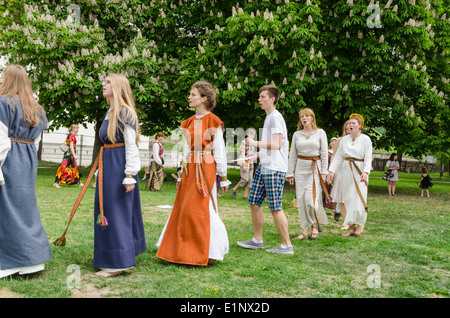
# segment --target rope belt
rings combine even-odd
[[[208,155],[212,155],[214,153],[211,151],[192,151],[188,153],[188,156],[197,156],[196,160],[194,160],[196,177],[196,186],[197,190],[201,193],[203,197],[207,197],[208,195],[212,195],[211,187],[207,176],[203,161],[202,156]],[[188,174],[187,162],[183,162],[184,170],[187,178]],[[218,213],[214,199],[211,197],[212,202],[213,204],[214,210]]]
[[[319,158],[321,157],[308,157],[300,156],[299,154],[298,158],[304,160],[311,160],[312,162],[312,166],[311,164],[312,169],[313,183],[313,199],[314,213],[318,226],[319,232],[322,232],[322,229],[319,223],[315,208],[316,191],[315,184],[315,175],[314,173],[316,169],[317,171],[319,176],[320,184],[326,196],[327,200],[332,201],[332,199],[328,193],[326,186],[324,182],[320,176],[320,173],[318,165],[316,165],[316,161],[321,159]]]
[[[103,227],[106,227],[108,224],[106,218],[104,217],[103,204],[103,155],[104,149],[107,149],[119,147],[123,147],[126,145],[123,143],[117,143],[113,144],[107,144],[101,147],[99,154],[96,159],[91,169],[88,177],[74,205],[72,209],[66,229],[61,238],[54,241],[53,244],[57,246],[65,246],[65,236],[68,230],[71,221],[88,187],[98,166],[99,205],[100,209],[100,216],[98,219],[97,223]]]
[[[34,140],[26,139],[23,138],[9,137],[11,141],[19,143],[30,144],[34,144]]]
[[[359,168],[356,164],[355,161],[362,162],[364,162],[364,159],[359,159],[350,157],[346,157],[345,160],[349,162],[350,167],[352,174],[353,179],[358,193],[358,195],[363,205],[366,212],[366,213],[370,212],[368,211],[368,207],[365,201],[358,184],[354,176],[353,171],[353,167],[356,169],[360,176],[362,174],[361,170]],[[364,181],[364,182],[367,188],[368,186],[368,185],[367,181]]]

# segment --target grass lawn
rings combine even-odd
[[[137,266],[127,274],[107,279],[95,276],[93,265],[93,207],[94,189],[89,188],[69,228],[66,247],[51,246],[52,258],[46,265],[46,270],[36,274],[0,279],[0,297],[55,298],[109,297],[132,298],[375,298],[447,298],[449,294],[449,228],[450,178],[446,175],[441,182],[434,174],[430,198],[421,197],[418,185],[419,174],[400,174],[400,180],[397,184],[397,197],[387,197],[387,183],[380,179],[382,172],[372,172],[370,181],[368,205],[370,210],[365,230],[361,237],[342,237],[341,222],[336,222],[329,213],[329,222],[316,240],[293,241],[295,255],[275,255],[262,250],[247,250],[237,246],[236,241],[251,238],[253,233],[248,203],[242,199],[242,188],[238,192],[238,199],[233,200],[229,191],[220,198],[220,214],[227,228],[231,249],[223,261],[208,267],[197,267],[171,264],[155,257],[156,250],[155,244],[171,210],[156,207],[173,204],[176,192],[175,182],[170,176],[176,169],[166,169],[168,179],[159,193],[145,191],[145,181],[140,181],[141,200],[148,248],[145,253],[137,257]],[[74,186],[64,186],[56,190],[52,186],[57,166],[38,168],[37,194],[43,225],[51,242],[63,233],[72,207],[80,190]],[[298,211],[291,204],[295,187],[285,184],[284,209],[288,217],[291,237],[300,234]],[[265,247],[270,248],[280,243],[278,233],[269,211],[265,205],[266,215],[264,233]],[[229,179],[235,184],[239,179],[239,170],[229,170]],[[82,172],[85,180],[89,172],[85,168]]]

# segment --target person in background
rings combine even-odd
[[[36,196],[36,184],[38,160],[37,155],[37,149],[42,131],[47,127],[47,118],[44,110],[34,98],[30,80],[24,67],[17,65],[8,65],[2,73],[2,83],[0,87],[0,278],[16,274],[22,275],[38,272],[45,269],[45,263],[51,259],[51,252],[48,238],[42,224]]]
[[[429,188],[433,186],[431,179],[426,168],[422,168],[422,174],[421,178],[422,179],[416,180],[420,182],[421,193],[421,197],[423,197],[423,193],[425,189],[428,197],[430,197],[429,192]]]
[[[81,183],[78,167],[77,158],[76,147],[77,141],[76,136],[77,132],[78,134],[79,126],[74,124],[70,126],[69,132],[70,132],[65,141],[66,145],[69,146],[68,150],[64,153],[62,161],[56,175],[53,187],[60,188],[60,184],[72,185],[77,184],[80,188],[83,187],[83,183]]]
[[[254,160],[251,159],[242,160],[237,162],[240,167],[240,173],[241,179],[232,190],[231,193],[233,198],[236,199],[236,191],[241,187],[245,188],[244,192],[243,199],[248,199],[248,194],[252,184],[253,179],[254,167]],[[240,151],[239,159],[247,158],[255,152],[255,148],[251,148],[247,145],[244,139],[241,144]],[[247,130],[247,137],[253,139],[254,139],[256,132],[255,128],[251,128]]]
[[[160,191],[164,181],[165,175],[163,166],[164,164],[163,153],[163,149],[162,142],[164,138],[164,134],[162,132],[158,132],[155,137],[155,141],[152,147],[152,154],[150,159],[149,174],[148,181],[146,185],[146,190],[155,191]]]
[[[326,195],[323,191],[322,194],[322,201],[324,208],[330,209],[331,211],[332,216],[336,218],[339,214],[335,214],[336,208],[336,202],[330,201],[327,199]],[[331,162],[331,158],[333,154],[333,148],[338,138],[333,136],[330,140],[328,151],[328,167]],[[331,193],[332,189],[332,184],[330,184],[326,183],[326,188],[328,193]],[[335,220],[338,221],[338,220],[339,219]]]
[[[337,222],[341,216],[345,220],[346,213],[344,204],[342,200],[342,193],[344,190],[341,185],[341,171],[342,167],[337,167],[337,169],[334,176],[331,193],[332,201],[336,204],[336,208],[334,217]],[[344,124],[342,128],[342,134],[335,142],[332,149],[333,153],[330,159],[330,164],[331,164],[336,153],[339,147],[340,142],[343,137],[347,135],[351,132],[348,126],[348,119]],[[348,225],[344,225],[341,229],[347,230],[349,227]]]
[[[399,162],[397,161],[398,157],[396,153],[392,153],[389,159],[386,164],[386,167],[392,172],[393,176],[393,177],[389,178],[388,181],[388,190],[389,196],[395,196],[396,183],[398,180],[398,178]]]

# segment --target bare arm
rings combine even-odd
[[[250,147],[255,147],[262,148],[270,150],[280,150],[282,145],[282,134],[278,133],[272,135],[272,140],[268,142],[256,141],[247,137],[246,142]]]

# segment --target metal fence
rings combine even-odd
[[[41,159],[45,161],[61,163],[63,155],[59,147],[66,139],[68,133],[58,132],[50,132],[44,131],[42,139],[42,150]],[[77,134],[77,147],[78,161],[81,166],[90,166],[92,162],[94,140],[94,136],[91,135]],[[165,167],[171,168],[178,167],[182,157],[182,152],[174,150],[164,150]],[[415,159],[407,158],[403,157],[401,162],[400,171],[405,172],[421,172],[422,166],[421,162]],[[153,140],[141,142],[139,146],[140,157],[142,166],[149,165],[151,154],[149,148],[149,144],[153,144]],[[389,155],[373,153],[373,157],[372,166],[374,171],[383,171]],[[230,168],[236,168],[236,163],[232,161],[237,158],[238,154],[234,152],[228,152],[227,155],[228,164]],[[439,165],[435,163],[427,163],[426,166],[430,172],[436,172],[440,171]],[[448,171],[448,166],[446,166],[444,171]],[[166,147],[170,149],[172,147]]]

